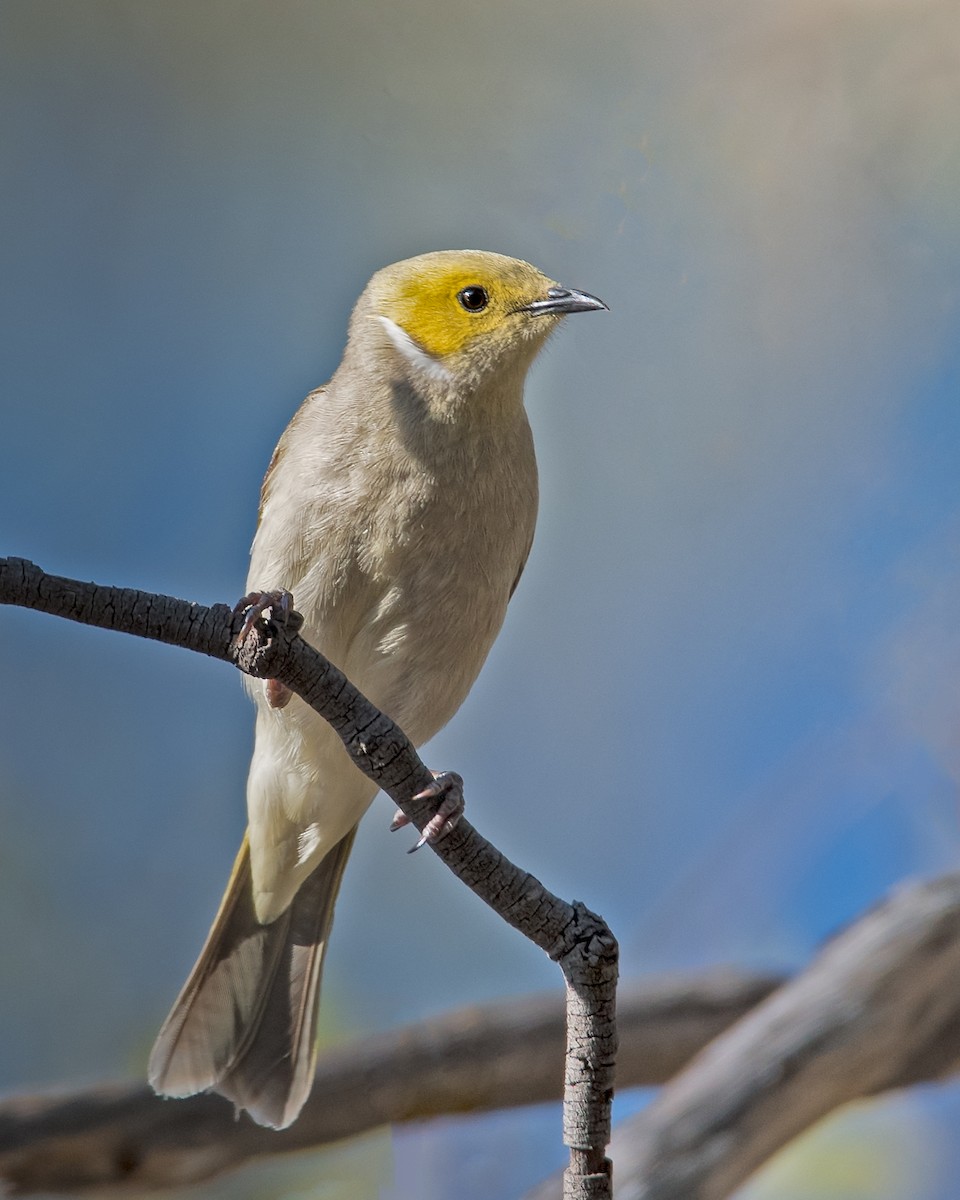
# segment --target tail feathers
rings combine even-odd
[[[350,831],[303,882],[289,908],[270,925],[260,925],[254,911],[248,842],[245,836],[223,901],[199,959],[158,1036],[149,1063],[149,1083],[161,1094],[180,1097],[211,1089],[233,1100],[260,1124],[283,1129],[296,1118],[312,1087],[316,1054],[315,1039],[321,969],[340,883],[356,830]]]

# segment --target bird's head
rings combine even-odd
[[[429,253],[388,266],[373,276],[355,312],[353,337],[360,336],[369,348],[372,334],[395,370],[400,370],[409,381],[435,391],[470,393],[490,381],[522,381],[525,371],[550,332],[565,314],[605,309],[607,305],[592,295],[562,287],[526,262],[493,253],[467,250]]]

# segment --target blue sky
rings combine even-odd
[[[2,397],[0,548],[58,572],[214,602],[240,595],[261,477],[276,438],[303,396],[337,365],[352,302],[377,266],[428,249],[473,245],[526,257],[556,278],[604,297],[611,313],[569,322],[532,371],[527,395],[543,475],[536,547],[498,643],[467,705],[425,753],[430,764],[463,772],[472,820],[553,889],[602,910],[622,940],[625,974],[727,961],[799,966],[821,938],[904,876],[952,869],[958,855],[960,515],[958,372],[960,261],[957,12],[946,0],[675,3],[436,5],[204,2],[8,0],[0,13]],[[0,945],[9,984],[0,994],[0,1088],[142,1075],[149,1043],[195,954],[220,895],[241,832],[251,717],[238,680],[222,667],[170,650],[11,611],[0,637],[7,686],[0,701]],[[428,854],[408,859],[381,800],[367,817],[346,881],[326,976],[325,1022],[335,1035],[416,1019],[448,1006],[555,985],[554,969],[474,903]],[[477,1196],[515,1195],[501,1121],[399,1136],[390,1200],[450,1195],[461,1136],[503,1171],[478,1170]],[[550,1114],[513,1117],[550,1169]],[[943,1106],[930,1105],[928,1137],[940,1136]]]

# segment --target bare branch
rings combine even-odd
[[[244,1116],[235,1121],[231,1104],[214,1095],[177,1102],[163,1101],[144,1086],[110,1086],[58,1096],[18,1098],[0,1102],[0,1180],[16,1194],[115,1187],[142,1190],[196,1183],[255,1157],[320,1146],[386,1124],[561,1099],[565,1012],[560,994],[548,994],[459,1010],[411,1027],[361,1039],[321,1055],[313,1095],[295,1125],[280,1134],[261,1129]],[[619,1072],[623,1086],[657,1085],[671,1077],[702,1047],[771,992],[782,979],[717,971],[697,976],[670,976],[622,988],[617,1014],[622,1043]]]
[[[779,1149],[822,1117],[850,1101],[957,1072],[960,1059],[960,874],[927,883],[905,886],[827,944],[810,967],[701,1052],[643,1113],[617,1127],[614,1142],[618,1200],[723,1200]],[[530,1192],[526,1200],[554,1200],[561,1195],[558,1178]]]
[[[221,604],[212,608],[129,589],[110,588],[48,575],[26,559],[0,559],[0,603],[16,604],[93,625],[174,644],[230,662],[259,677],[276,679],[297,693],[334,727],[357,766],[397,803],[421,831],[432,814],[428,801],[413,799],[434,781],[404,733],[355,689],[345,676],[296,634],[292,624],[273,622],[237,647],[242,618]],[[549,892],[539,881],[510,862],[464,819],[432,849],[477,896],[560,964],[568,994],[564,1138],[571,1152],[563,1191],[567,1200],[603,1200],[611,1194],[610,1166],[605,1154],[609,1136],[616,1038],[614,1008],[618,953],[617,942],[604,922],[580,903],[568,904]]]
[[[960,1055],[960,875],[903,889],[828,944],[810,968],[697,1055],[646,1111],[617,1130],[618,1200],[722,1200],[783,1145],[823,1116],[851,1100],[957,1071]],[[351,1076],[346,1061],[324,1060],[333,1073],[294,1129],[278,1134],[235,1121],[216,1096],[163,1104],[145,1092],[120,1089],[58,1102],[17,1100],[0,1112],[0,1167],[19,1188],[128,1182],[143,1188],[204,1177],[254,1154],[298,1148],[355,1132],[356,1115],[336,1125],[346,1092],[366,1098],[368,1124],[520,1101],[507,1072],[456,1084],[407,1059],[406,1075],[422,1073],[423,1091],[373,1085],[391,1054]],[[564,1176],[531,1193],[530,1200],[610,1196],[610,1175],[603,1158],[612,1068],[612,1003],[617,947],[603,923],[580,905],[567,905],[507,861],[464,821],[435,850],[448,866],[491,906],[562,965],[568,988],[565,1135],[572,1161]],[[357,763],[422,829],[430,807],[410,800],[431,778],[401,731],[365,701],[335,668],[288,630],[279,628],[256,647],[244,670],[282,680],[332,723]],[[234,662],[239,621],[225,605],[209,609],[162,597],[50,578],[22,560],[0,560],[0,602],[17,603],[94,624],[164,640]],[[322,1113],[324,1094],[338,1096],[337,1113]],[[468,1064],[468,1036],[455,1053]],[[637,1081],[629,1055],[624,1080]]]

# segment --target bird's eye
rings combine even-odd
[[[479,312],[485,309],[490,301],[487,291],[480,285],[469,285],[458,292],[457,297],[462,307],[467,311],[473,313]]]

